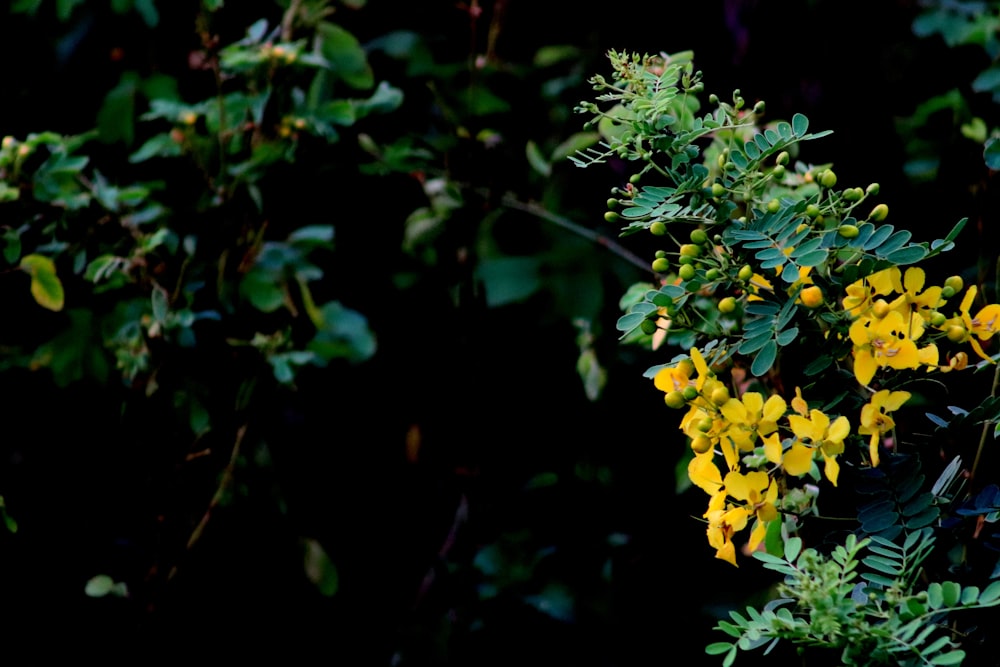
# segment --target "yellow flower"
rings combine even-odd
[[[694,369],[693,363],[687,359],[683,359],[675,365],[662,368],[654,377],[654,386],[664,392],[679,391],[692,384],[690,377]]]
[[[850,327],[849,334],[854,346],[854,374],[860,383],[867,386],[871,381],[877,369],[888,366],[895,369],[916,368],[921,362],[915,343],[907,336],[909,329],[901,314],[897,311],[890,311],[883,319],[859,318]]]
[[[714,454],[710,451],[707,453],[697,455],[693,457],[688,466],[688,476],[692,483],[711,495],[717,494],[723,486],[723,479],[721,473],[714,461]]]
[[[789,474],[800,476],[810,471],[813,455],[818,451],[825,460],[824,473],[831,483],[836,487],[839,470],[839,465],[835,457],[844,451],[843,441],[851,431],[848,419],[842,415],[831,423],[829,417],[819,410],[812,409],[809,418],[799,415],[792,415],[788,417],[789,425],[798,440],[784,456],[782,465]]]
[[[874,296],[891,294],[900,282],[898,267],[891,267],[870,275],[850,285],[845,288],[847,295],[842,301],[843,308],[850,312],[853,317],[859,317],[866,314],[872,308]],[[895,291],[903,291],[899,289]]]
[[[1000,330],[1000,305],[996,304],[987,305],[978,312],[975,317],[971,317],[970,310],[977,293],[977,287],[973,285],[968,289],[960,307],[960,316],[967,332],[973,334],[981,340],[987,340]],[[973,348],[982,359],[993,362],[992,358],[986,354],[978,341],[970,336],[968,339]]]
[[[745,508],[726,503],[726,491],[721,491],[713,496],[709,503],[708,509],[703,516],[708,519],[707,537],[710,545],[716,549],[716,558],[722,559],[738,567],[735,556],[735,546],[732,541],[732,535],[746,527],[749,516]]]
[[[882,435],[892,430],[895,424],[889,413],[896,411],[911,397],[911,393],[904,391],[896,391],[882,390],[875,393],[870,402],[864,405],[861,412],[861,424],[858,429],[858,433],[862,435],[871,435],[869,443],[869,453],[873,468],[877,467],[880,461],[878,450],[878,445]]]
[[[739,399],[732,398],[719,408],[729,423],[729,427],[722,435],[730,437],[740,451],[751,451],[758,435],[765,436],[777,430],[777,422],[784,414],[787,408],[786,402],[779,395],[772,395],[765,403],[761,394],[756,392],[747,392]]]
[[[778,486],[764,471],[753,471],[744,475],[738,472],[731,472],[726,475],[724,482],[726,494],[735,500],[745,502],[744,507],[748,515],[753,514],[756,518],[755,526],[748,541],[748,546],[751,551],[755,550],[766,534],[767,524],[779,516],[775,503],[778,497]]]

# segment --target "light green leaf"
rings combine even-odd
[[[64,304],[64,292],[62,284],[56,273],[55,265],[52,259],[43,255],[31,254],[22,258],[19,267],[31,276],[31,293],[37,303],[43,307],[53,311],[61,311]]]

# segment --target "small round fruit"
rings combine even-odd
[[[724,385],[720,385],[711,392],[710,399],[712,403],[718,406],[722,406],[731,398],[728,390]]]
[[[868,219],[874,222],[881,222],[887,217],[888,213],[888,208],[886,204],[879,204],[872,210],[868,217]]]
[[[956,292],[952,287],[945,285],[941,291],[941,296],[946,299],[950,299],[954,296]]]
[[[683,256],[688,256],[694,258],[701,256],[701,247],[694,243],[690,243],[681,245],[680,250],[680,254]]]
[[[773,178],[780,179],[784,177],[786,169],[783,165],[777,165],[772,169],[771,174]]]
[[[935,327],[940,327],[947,321],[947,317],[942,313],[938,311],[934,311],[930,317],[930,324]]]
[[[659,250],[655,251],[655,258],[666,258],[667,254],[665,250]]]
[[[617,222],[621,216],[617,212],[613,211],[609,211],[604,214],[604,219],[608,222]]]
[[[856,225],[848,224],[843,224],[838,227],[838,234],[845,239],[853,239],[859,236],[860,230]]]
[[[723,298],[719,303],[718,306],[719,311],[724,314],[728,314],[734,312],[737,306],[736,299],[732,296]]]
[[[650,224],[649,230],[653,235],[658,236],[664,236],[667,232],[667,228],[666,224],[661,221],[657,221]]]
[[[620,203],[618,199],[613,198],[609,198],[606,203],[608,209],[613,209],[618,207]]]
[[[837,182],[837,175],[831,170],[827,169],[820,174],[819,179],[820,185],[826,188],[833,188]]]
[[[691,280],[696,275],[696,271],[693,265],[689,264],[684,264],[678,269],[678,273],[679,277],[683,280]]]
[[[693,386],[686,386],[682,391],[683,396],[686,401],[692,401],[698,398],[699,394],[698,390]]]
[[[801,290],[800,295],[803,304],[807,307],[813,309],[817,308],[824,303],[824,298],[822,290],[819,286],[811,285]]]
[[[964,282],[961,276],[953,275],[945,280],[945,287],[949,287],[956,293],[960,292],[964,287]]]
[[[686,406],[686,402],[681,391],[674,390],[664,395],[665,402],[667,406],[673,409],[680,409]]]
[[[873,302],[872,313],[876,318],[881,319],[887,316],[891,309],[889,303],[884,299],[878,299]]]
[[[818,205],[814,204],[808,204],[805,210],[805,215],[810,218],[814,219],[820,215],[821,211]]]
[[[641,331],[645,334],[650,335],[654,334],[658,328],[656,322],[649,319],[645,319],[641,322],[640,327]]]
[[[664,273],[669,270],[669,261],[665,258],[656,258],[652,263],[651,267],[654,272],[659,273]]]
[[[693,244],[702,245],[708,242],[708,236],[706,232],[702,229],[693,229],[690,234],[690,239]]]
[[[878,194],[880,190],[880,185],[877,183],[873,183],[866,187],[865,193],[868,195],[874,196]]]
[[[720,197],[724,196],[726,192],[726,188],[722,184],[718,183],[714,183],[711,187],[712,196],[716,197]]]
[[[693,264],[694,258],[690,256],[684,255],[680,255],[677,262],[681,265],[688,265]]]
[[[712,446],[711,439],[704,435],[700,435],[691,440],[691,447],[694,452],[698,454],[704,454],[711,450]]]
[[[745,282],[750,281],[753,276],[753,268],[749,265],[745,265],[740,268],[738,275],[739,279]]]
[[[719,280],[723,275],[721,271],[716,268],[711,268],[706,273],[706,278],[711,281]]]
[[[780,209],[781,205],[779,199],[771,199],[766,206],[767,211],[771,213],[777,213]]]
[[[864,196],[864,191],[860,188],[855,187],[845,190],[842,195],[844,200],[848,202],[857,202],[861,200]]]
[[[695,428],[699,431],[706,433],[710,431],[714,425],[714,420],[710,417],[706,416],[698,420],[695,424]]]

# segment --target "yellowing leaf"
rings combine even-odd
[[[31,293],[37,303],[43,307],[53,311],[60,311],[64,305],[64,292],[62,284],[57,275],[53,259],[42,255],[33,254],[22,257],[19,267],[31,276]]]

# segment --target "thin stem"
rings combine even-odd
[[[970,483],[974,480],[985,446],[991,425],[994,422],[988,421],[984,423],[979,443],[973,463],[968,478]],[[990,395],[991,398],[996,396],[998,385],[1000,382],[1000,364],[996,364]]]
[[[510,196],[505,196],[502,201],[503,206],[525,212],[552,223],[604,247],[633,265],[647,272],[650,270],[649,263],[634,253],[607,237],[580,225],[562,216],[555,214],[536,204],[522,202]]]

